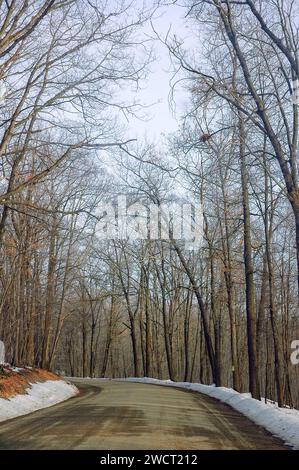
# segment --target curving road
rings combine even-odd
[[[58,405],[0,424],[0,449],[93,449],[116,450],[143,449],[143,450],[158,449],[186,450],[261,449],[281,450],[286,449],[279,440],[270,436],[262,429],[234,410],[214,399],[201,394],[162,386],[117,381],[85,380],[73,380],[81,391],[80,395]]]

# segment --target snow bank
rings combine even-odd
[[[202,393],[217,399],[227,404],[249,418],[258,425],[262,426],[275,436],[280,438],[288,445],[295,449],[299,449],[299,410],[284,408],[279,408],[272,403],[266,403],[253,399],[249,393],[240,393],[232,389],[221,387],[209,386],[195,383],[179,382],[173,382],[169,380],[161,380],[149,378],[130,378],[122,380],[178,387]]]
[[[61,402],[77,394],[78,392],[77,388],[73,385],[62,380],[48,380],[48,381],[31,384],[27,390],[27,394],[20,394],[8,399],[0,398],[0,422],[30,413],[39,409],[46,408]]]

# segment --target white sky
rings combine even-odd
[[[156,40],[153,45],[155,59],[150,65],[150,73],[146,82],[142,84],[142,90],[137,93],[136,99],[144,105],[154,105],[145,111],[149,119],[146,122],[135,118],[130,118],[128,125],[128,137],[140,140],[145,137],[151,142],[159,142],[161,134],[167,134],[171,132],[175,132],[178,127],[178,120],[183,111],[184,107],[187,102],[187,92],[178,89],[175,98],[176,108],[175,113],[170,109],[169,102],[169,94],[171,90],[170,81],[173,75],[173,69],[167,48],[160,41]],[[161,8],[153,21],[153,25],[158,34],[164,38],[171,26],[171,35],[175,34],[180,38],[186,39],[190,33],[184,19],[184,9],[174,5]],[[150,25],[143,29],[143,34],[152,37],[156,36]]]

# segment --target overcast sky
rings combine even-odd
[[[128,135],[133,138],[137,137],[139,141],[143,137],[147,137],[149,141],[154,141],[158,142],[161,134],[166,134],[176,131],[178,124],[178,120],[183,111],[187,101],[187,93],[182,90],[176,92],[176,108],[175,115],[169,106],[170,81],[173,74],[173,67],[167,49],[162,43],[157,40],[153,44],[155,60],[150,66],[151,71],[146,82],[142,84],[142,91],[138,92],[137,96],[137,100],[146,105],[154,104],[146,111],[150,119],[146,122],[131,117],[128,126]],[[164,38],[171,26],[171,32],[181,38],[187,38],[190,34],[184,18],[184,8],[172,5],[170,6],[161,8],[155,16],[153,23],[155,30]],[[155,35],[150,25],[149,25],[142,30],[142,35],[154,37]]]

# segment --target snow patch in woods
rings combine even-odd
[[[33,412],[43,408],[46,408],[64,401],[78,393],[78,389],[73,385],[68,383],[63,380],[48,380],[48,381],[31,384],[27,390],[27,394],[20,394],[8,399],[0,398],[0,422],[7,420]]]
[[[255,423],[265,428],[273,435],[281,439],[288,445],[295,449],[299,449],[299,410],[278,407],[272,403],[265,403],[252,398],[250,393],[240,393],[232,389],[221,387],[210,386],[201,384],[184,382],[173,382],[169,380],[163,380],[148,378],[129,378],[125,379],[119,379],[129,381],[177,387],[193,391],[202,393],[219,400],[227,404],[247,417]]]

